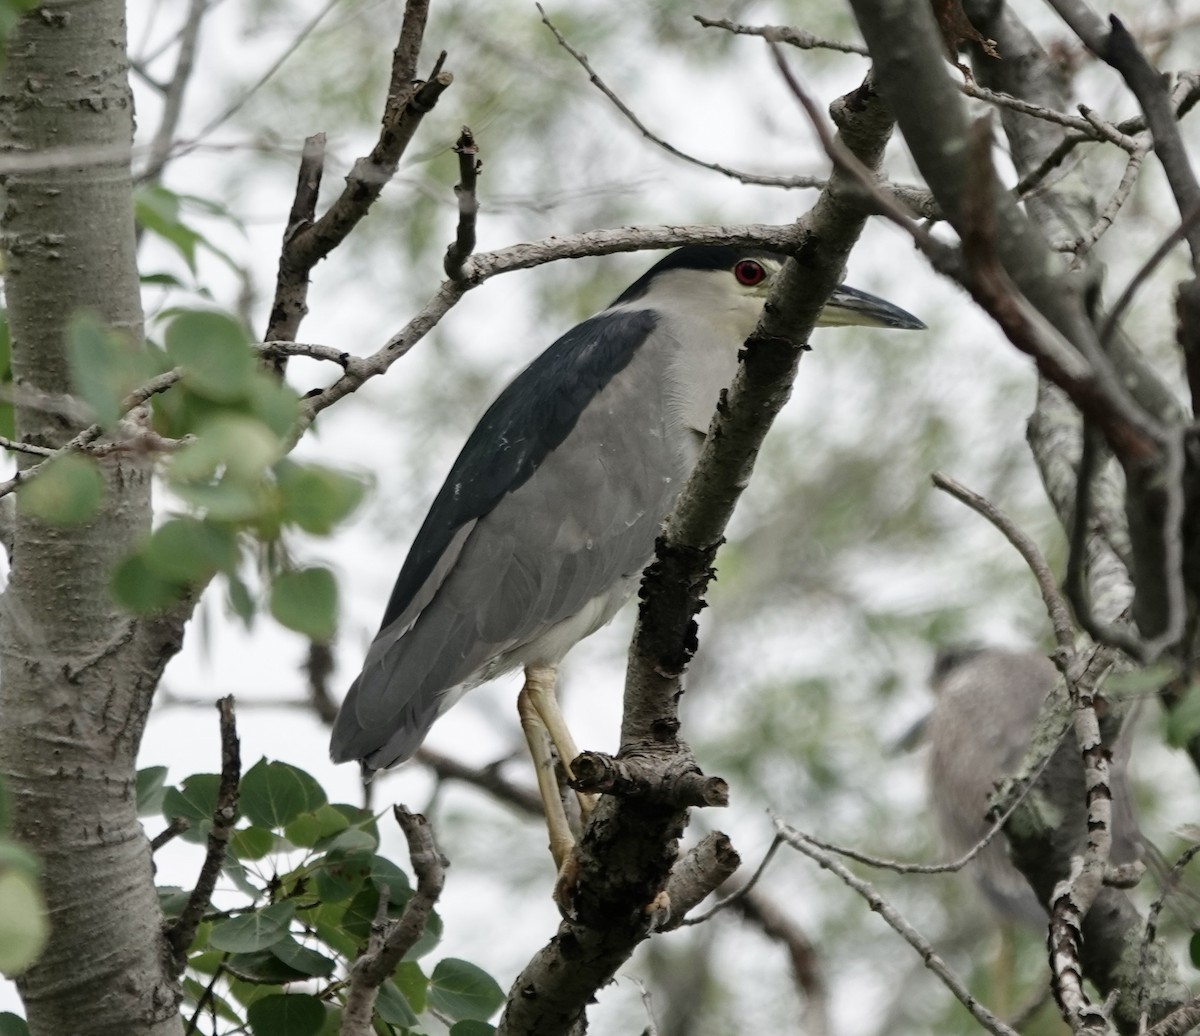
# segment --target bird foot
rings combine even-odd
[[[577,849],[574,847],[565,855],[559,868],[552,895],[562,917],[567,922],[577,921],[577,914],[575,906],[575,898],[579,877],[579,861]]]

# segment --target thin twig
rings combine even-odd
[[[173,951],[177,970],[181,973],[186,962],[186,952],[209,905],[217,879],[225,862],[228,845],[237,818],[238,788],[241,774],[240,745],[236,728],[233,695],[218,699],[216,704],[220,714],[222,765],[216,805],[208,838],[206,854],[197,882],[179,916],[167,929],[167,939]]]
[[[867,882],[857,877],[831,853],[825,851],[806,834],[788,825],[776,816],[774,822],[777,830],[787,843],[833,874],[866,901],[871,908],[917,952],[925,966],[937,976],[951,993],[962,1003],[979,1024],[995,1036],[1019,1036],[1016,1032],[994,1015],[974,997],[927,940],[886,900]]]
[[[217,965],[212,976],[198,1000],[196,1008],[192,1015],[184,1032],[184,1036],[189,1036],[198,1031],[198,1027],[200,1016],[211,1001],[215,993],[215,988],[218,981],[225,972],[225,963],[230,954],[224,953]]]
[[[1010,543],[1019,552],[1034,576],[1046,607],[1059,647],[1071,651],[1074,646],[1074,631],[1070,610],[1059,589],[1054,575],[1036,543],[1027,535],[1002,511],[988,500],[949,477],[939,472],[932,475],[932,481],[935,486],[953,496],[989,521]]]
[[[825,188],[826,182],[825,178],[802,176],[782,177],[743,172],[721,164],[704,160],[683,151],[649,129],[646,125],[607,84],[593,68],[585,55],[574,47],[550,20],[543,7],[537,5],[543,21],[561,47],[569,53],[587,73],[591,82],[596,86],[630,124],[646,139],[665,152],[689,164],[717,173],[746,184],[794,189]]]
[[[167,827],[151,840],[150,844],[152,855],[176,837],[190,829],[190,823],[187,818],[180,816],[172,818]]]
[[[686,918],[680,922],[680,927],[696,925],[706,922],[718,913],[727,908],[737,904],[740,899],[750,893],[763,875],[768,865],[775,855],[783,840],[781,836],[777,835],[769,847],[759,865],[746,883],[728,896],[721,900],[706,912],[696,917]]]
[[[1078,256],[1087,252],[1111,226],[1120,210],[1129,198],[1145,158],[1151,147],[1151,139],[1147,136],[1131,150],[1120,181],[1091,227],[1075,239],[1054,243],[1050,246],[1057,251],[1070,252]]]
[[[313,267],[339,245],[361,220],[395,174],[401,158],[426,113],[430,112],[454,78],[442,69],[445,53],[439,57],[428,82],[412,82],[428,15],[429,0],[408,0],[393,60],[391,84],[384,106],[379,136],[369,155],[355,161],[341,193],[318,220],[315,211],[324,153],[324,136],[314,135],[306,141],[297,188],[281,249],[273,304],[265,339],[294,341],[307,310],[308,277]],[[284,363],[278,356],[274,365],[281,373]]]
[[[805,30],[787,26],[770,25],[752,26],[733,22],[727,19],[713,19],[697,14],[692,16],[702,27],[722,29],[734,34],[759,37],[773,43],[784,43],[804,50],[823,49],[862,56],[869,56],[865,46],[859,43],[852,43],[819,37]]]
[[[443,263],[446,274],[452,280],[461,280],[463,276],[463,264],[475,249],[478,206],[476,191],[477,177],[483,165],[478,158],[478,147],[470,128],[464,125],[460,136],[453,149],[458,154],[459,180],[454,189],[458,204],[459,216],[455,240],[447,249]]]
[[[52,448],[26,443],[0,436],[0,447],[8,451],[43,457],[52,456],[59,451]]]
[[[139,177],[142,183],[153,183],[159,180],[169,159],[182,112],[183,99],[193,71],[196,52],[200,36],[200,29],[208,7],[208,0],[190,0],[187,16],[178,36],[178,49],[174,71],[163,91],[163,109],[158,126],[150,146],[149,158]]]
[[[1167,899],[1176,889],[1185,869],[1200,852],[1200,841],[1188,847],[1179,857],[1168,872],[1162,879],[1160,893],[1151,904],[1148,910],[1144,932],[1139,951],[1139,963],[1137,973],[1139,977],[1138,998],[1142,1029],[1149,1019],[1145,1002],[1147,991],[1144,984],[1140,982],[1140,977],[1144,975],[1150,963],[1150,949],[1157,937],[1158,920]]]
[[[1099,340],[1102,348],[1106,347],[1121,317],[1132,302],[1141,286],[1165,259],[1176,245],[1187,236],[1193,226],[1200,222],[1200,207],[1197,207],[1170,232],[1133,275],[1116,302],[1108,313],[1099,333]]]
[[[241,110],[277,73],[341,0],[327,0],[324,6],[307,22],[300,29],[285,48],[257,80],[247,88],[229,105],[202,128],[193,138],[173,148],[172,158],[181,157],[200,147],[201,142]]]

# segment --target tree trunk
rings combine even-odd
[[[158,658],[146,650],[157,624],[138,624],[115,607],[107,588],[113,566],[150,526],[150,464],[137,456],[116,454],[101,464],[108,490],[104,507],[92,521],[66,529],[48,526],[17,510],[0,637],[0,767],[13,799],[13,835],[39,854],[51,921],[50,943],[41,958],[18,982],[33,1036],[163,1036],[180,1033],[176,987],[154,887],[148,843],[137,818],[134,780],[136,755],[154,685],[178,638],[160,636]],[[140,344],[142,325],[135,247],[130,159],[133,123],[122,0],[50,3],[24,17],[12,35],[0,88],[0,144],[10,158],[49,159],[38,167],[8,174],[2,224],[19,439],[44,445],[59,446],[78,430],[72,407],[59,407],[70,388],[64,331],[72,315],[87,310]]]

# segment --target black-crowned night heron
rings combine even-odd
[[[489,408],[461,451],[412,545],[361,673],[350,689],[334,724],[330,753],[335,761],[361,760],[366,771],[392,766],[411,757],[436,719],[472,687],[521,666],[526,680],[518,700],[519,714],[534,758],[556,860],[560,866],[573,841],[563,815],[547,734],[567,770],[579,753],[556,704],[555,669],[572,646],[607,623],[631,594],[653,553],[656,538],[698,456],[721,391],[734,379],[739,350],[759,319],[771,283],[785,257],[732,247],[685,247],[671,253],[626,289],[610,306],[568,332],[524,369]],[[822,324],[920,328],[921,322],[885,301],[844,286],[836,291],[822,314]]]
[[[948,851],[955,857],[964,855],[992,826],[985,818],[989,797],[998,781],[1017,772],[1033,733],[1038,713],[1059,679],[1057,668],[1042,654],[995,649],[961,649],[940,654],[930,682],[937,701],[925,732],[929,743],[927,778],[929,798]],[[1024,878],[1010,860],[1003,836],[993,839],[969,866],[980,890],[1001,919],[1044,927],[1048,915]],[[1033,793],[1043,800],[1046,813],[1062,817],[1061,837],[1081,851],[1086,839],[1085,779],[1077,741],[1069,731],[1041,775]],[[1128,777],[1131,731],[1128,722],[1113,746],[1109,785],[1113,796],[1111,861],[1119,865],[1139,858],[1140,842]]]

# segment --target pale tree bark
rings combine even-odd
[[[19,984],[33,1036],[164,1036],[181,1033],[175,978],[153,882],[149,846],[135,813],[135,756],[157,676],[178,642],[171,623],[135,623],[115,606],[107,590],[111,571],[150,523],[150,466],[143,458],[118,454],[103,461],[107,503],[93,521],[67,529],[51,527],[17,511],[0,639],[4,683],[0,692],[0,767],[13,799],[13,834],[40,856],[51,919],[51,943]],[[70,391],[64,336],[71,315],[87,309],[138,343],[142,337],[129,158],[133,126],[122,0],[47,3],[24,19],[13,34],[0,88],[0,142],[8,153],[69,155],[72,161],[8,176],[2,227],[19,438],[47,446],[58,446],[76,430],[70,416],[44,404]]]

